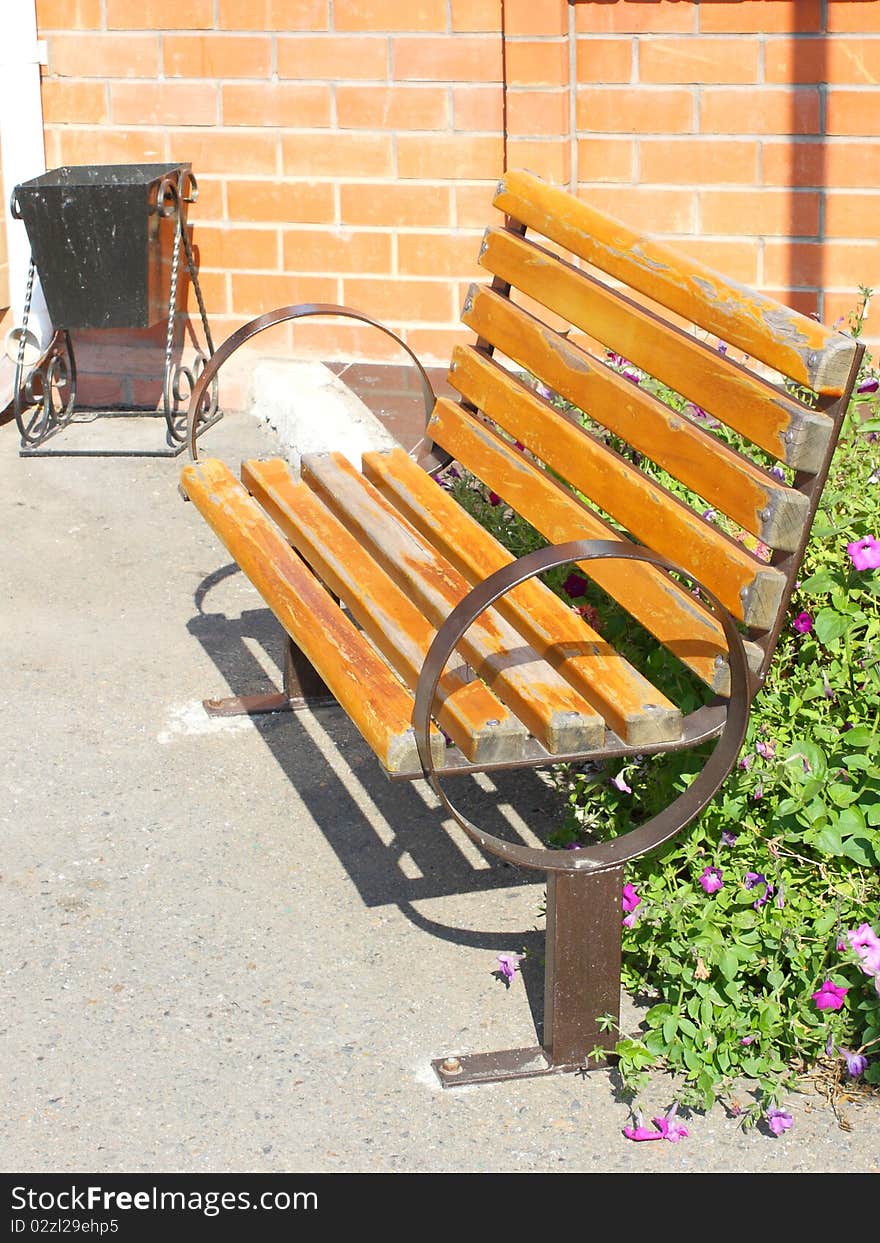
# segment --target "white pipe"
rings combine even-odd
[[[5,341],[6,353],[14,360],[17,356],[30,256],[30,244],[24,222],[13,218],[10,209],[11,196],[16,185],[40,175],[46,171],[39,65],[45,62],[45,44],[37,41],[35,0],[13,0],[3,6],[2,47],[0,51],[0,144],[2,148],[3,201],[9,263],[9,293],[13,327]],[[28,320],[25,360],[28,365],[35,363],[53,335],[51,321],[37,275]]]

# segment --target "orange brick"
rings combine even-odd
[[[819,194],[811,191],[763,190],[703,190],[699,192],[701,229],[705,232],[726,235],[745,233],[756,236],[777,235],[800,236],[817,236],[819,231]]]
[[[49,124],[56,122],[79,124],[89,123],[107,124],[109,120],[109,110],[106,83],[90,81],[77,81],[70,79],[42,79],[41,92],[44,123]]]
[[[447,28],[447,0],[334,0],[334,30],[342,32],[406,31],[413,32],[445,32]]]
[[[338,284],[335,279],[327,277],[312,277],[297,275],[232,273],[231,278],[232,311],[236,314],[254,316],[276,308],[301,302],[336,302],[338,298]]]
[[[836,88],[828,90],[826,98],[826,133],[830,135],[853,135],[880,136],[880,90],[867,92],[860,90],[851,90]]]
[[[303,128],[328,127],[331,123],[331,97],[329,84],[304,85],[288,82],[261,82],[257,83],[227,83],[222,86],[222,116],[224,125],[237,126]]]
[[[169,146],[172,151],[171,159],[178,153],[180,159],[190,161],[197,176],[202,172],[228,175],[231,169],[243,174],[274,174],[277,170],[277,152],[278,142],[275,134],[270,132],[241,132],[190,130],[174,130],[169,133]]]
[[[324,134],[282,134],[282,164],[284,175],[311,177],[379,177],[391,175],[393,164],[392,136],[388,134],[377,134],[337,132],[331,130]]]
[[[171,77],[188,77],[230,79],[268,76],[271,70],[272,56],[271,39],[266,35],[168,34],[163,37],[163,62],[165,75]]]
[[[308,229],[285,229],[283,233],[284,265],[286,271],[349,274],[389,273],[391,269],[392,241],[390,234],[374,231]]]
[[[273,228],[249,228],[239,224],[225,224],[214,226],[199,225],[196,231],[203,255],[203,264],[208,268],[226,270],[277,270],[279,266],[279,244],[278,231]]]
[[[877,187],[880,183],[880,142],[867,140],[852,142],[837,139],[833,139],[824,144],[823,154],[827,184],[840,188],[845,187],[861,188],[866,187]]]
[[[228,309],[228,280],[225,272],[214,272],[204,269],[211,261],[211,254],[201,246],[201,228],[195,230],[194,246],[198,268],[199,284],[202,295],[210,316],[212,312],[223,313]],[[187,280],[185,290],[185,307],[192,316],[198,317],[199,313],[198,302],[193,284]],[[201,322],[197,319],[199,330],[201,332]],[[211,324],[212,337],[215,329]]]
[[[217,0],[218,12],[217,28],[223,30],[277,31],[325,31],[329,29],[329,0]]]
[[[277,37],[277,71],[280,78],[299,80],[326,80],[334,82],[347,79],[368,80],[386,80],[388,64],[388,41],[382,36],[334,36],[330,38],[315,35],[310,37]]]
[[[688,185],[699,185],[723,183],[740,183],[753,184],[757,181],[759,148],[757,141],[719,138],[681,137],[661,138],[642,138],[639,143],[640,179],[647,183],[682,183]]]
[[[495,188],[495,182],[487,184],[475,185],[458,184],[452,187],[453,201],[453,227],[483,229],[491,224],[496,225],[502,222],[503,217],[492,205]]]
[[[816,318],[817,314],[819,298],[818,290],[799,290],[787,288],[764,287],[763,292],[769,297],[805,315]]]
[[[842,291],[825,291],[823,299],[823,312],[822,321],[826,326],[844,331],[849,331],[850,317],[858,312],[861,305],[861,297],[856,289]],[[869,331],[872,326],[876,328],[873,322],[873,315],[870,308],[868,320],[864,325],[866,338],[870,340]],[[875,357],[877,352],[871,350]]]
[[[566,35],[569,29],[568,6],[565,0],[543,0],[540,4],[533,0],[505,0],[505,31],[508,36],[525,35]]]
[[[616,86],[606,87],[579,87],[577,94],[577,125],[579,131],[594,132],[627,133],[691,132],[694,122],[694,98],[689,90],[678,88],[657,88],[641,87],[633,89]]]
[[[198,191],[197,203],[189,207],[190,218],[201,222],[209,220],[222,220],[224,216],[224,206],[223,183],[221,179],[203,176],[196,172]]]
[[[316,358],[326,361],[357,361],[405,363],[409,361],[401,346],[384,333],[370,326],[338,318],[306,319],[294,325],[290,356],[297,358]],[[400,334],[404,325],[391,323],[386,325]]]
[[[477,86],[452,86],[454,129],[462,131],[503,133],[504,121],[504,94],[502,84],[489,84]]]
[[[501,23],[501,12],[498,0],[451,0],[451,31],[464,33],[495,32],[500,33]]]
[[[698,36],[666,39],[643,39],[639,47],[639,81],[649,83],[753,83],[758,81],[759,71],[760,46],[757,39],[727,39]]]
[[[699,33],[785,33],[789,32],[818,33],[822,30],[822,0],[773,0],[769,3],[765,0],[737,0],[737,3],[704,3],[699,6]]]
[[[390,228],[431,227],[447,229],[452,226],[450,199],[452,189],[447,185],[433,186],[392,182],[382,183],[358,183],[340,186],[340,212],[342,225],[361,226],[365,225]]]
[[[880,190],[875,189],[861,193],[846,192],[833,188],[827,191],[825,197],[825,234],[832,238],[860,238],[872,239],[876,238],[880,219]]]
[[[433,86],[348,86],[339,84],[335,90],[338,126],[342,129],[403,130],[435,130],[448,128],[448,98],[446,89]]]
[[[52,162],[63,165],[166,162],[165,132],[161,130],[138,129],[134,130],[112,130],[103,126],[96,129],[73,129],[64,127],[57,131],[57,144],[53,152],[57,158]],[[189,155],[182,155],[181,161],[189,160]]]
[[[505,47],[505,61],[508,86],[552,85],[557,86],[567,84],[569,76],[569,49],[567,40],[507,40]]]
[[[474,343],[474,333],[462,325],[448,328],[407,328],[406,335],[407,342],[424,365],[435,365],[448,366],[454,346]]]
[[[697,25],[696,6],[676,0],[654,0],[650,4],[641,0],[620,0],[613,4],[580,4],[575,8],[578,33],[608,33],[612,34],[635,33],[653,34],[668,33],[696,33]]]
[[[576,51],[577,81],[582,84],[611,85],[617,83],[628,83],[636,77],[633,39],[578,38]]]
[[[880,17],[876,5],[869,0],[831,0],[827,8],[826,29],[829,34],[840,33],[880,33]]]
[[[820,119],[818,90],[810,87],[794,87],[789,89],[770,87],[752,89],[744,87],[708,87],[701,90],[700,127],[704,133],[765,134],[814,134],[818,132]]]
[[[433,275],[439,277],[477,279],[481,271],[478,264],[478,255],[481,243],[481,233],[476,232],[469,234],[455,234],[401,233],[398,237],[398,271],[403,275]]]
[[[46,70],[48,74],[66,77],[91,78],[156,78],[159,72],[160,56],[158,36],[143,34],[65,34],[53,34],[48,41],[48,64]]]
[[[880,263],[880,245],[875,239],[870,242],[828,241],[820,243],[798,242],[767,242],[764,257],[764,281],[769,285],[815,286],[820,288],[827,283],[832,286],[857,288],[860,283],[871,283]]]
[[[400,135],[397,140],[397,176],[404,178],[414,178],[426,180],[477,179],[500,176],[503,163],[503,142],[501,137],[449,134],[451,135],[417,136]]]
[[[480,82],[502,81],[501,41],[495,35],[460,35],[415,37],[401,36],[391,38],[393,76],[397,81],[408,80]]]
[[[228,180],[226,187],[228,215],[230,220],[278,223],[324,224],[332,223],[334,218],[334,194],[332,185],[324,183],[281,181],[274,178],[270,180]]]
[[[570,95],[568,90],[518,90],[507,91],[507,129],[509,135],[524,136],[551,136],[568,135],[570,128]]]
[[[183,14],[180,0],[138,0],[137,4],[129,0],[106,0],[107,30],[166,29],[180,29],[184,23],[187,29],[211,29],[214,25],[214,0],[187,0]]]
[[[733,280],[739,281],[753,287],[758,284],[758,262],[762,243],[756,239],[744,240],[693,238],[678,238],[674,244],[677,249]]]
[[[386,276],[381,278],[346,277],[343,282],[343,299],[345,304],[356,307],[381,322],[412,323],[448,323],[454,314],[451,288],[448,281],[410,280]]]
[[[628,187],[596,185],[581,190],[581,197],[594,207],[649,233],[692,234],[696,224],[695,195],[692,190],[666,189],[638,186]]]
[[[579,182],[584,183],[614,181],[633,181],[636,146],[634,140],[613,138],[580,139],[577,145]],[[642,176],[646,182],[653,179]]]
[[[766,41],[765,60],[765,77],[768,82],[797,83],[826,83],[860,85],[877,85],[880,80],[880,41],[841,38],[833,39],[821,37],[808,39],[774,39]]]
[[[111,110],[114,124],[121,125],[154,124],[215,126],[218,119],[218,88],[213,83],[187,82],[147,82],[139,83],[115,82],[110,85]]]
[[[511,169],[523,168],[532,172],[553,184],[567,187],[571,174],[571,142],[567,139],[550,139],[544,140],[511,136],[507,143],[507,167]]]
[[[36,18],[38,32],[41,38],[47,30],[60,30],[67,31],[81,29],[98,30],[103,27],[103,9],[102,0],[36,0]]]
[[[762,144],[761,163],[762,179],[765,184],[779,184],[801,186],[821,186],[825,184],[826,172],[825,143],[820,142],[796,142],[786,139],[779,141],[768,141]],[[858,177],[861,182],[861,173]]]

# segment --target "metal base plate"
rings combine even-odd
[[[298,711],[303,709],[325,706],[337,702],[333,696],[289,696],[283,692],[235,696],[219,699],[207,699],[202,701],[207,715],[215,717],[223,717],[264,714],[285,711]]]
[[[444,1088],[561,1073],[582,1072],[607,1067],[607,1063],[590,1062],[585,1059],[572,1064],[555,1064],[550,1062],[543,1048],[535,1047],[488,1053],[466,1054],[433,1060],[431,1064]]]
[[[162,410],[115,409],[77,410],[69,421],[58,427],[49,429],[40,440],[32,444],[21,444],[19,451],[19,457],[130,457],[171,458],[179,456],[186,448],[186,441],[170,443],[166,435],[165,447],[155,448],[150,445],[155,429],[152,424],[161,419],[163,431],[167,425],[165,416]],[[95,446],[96,427],[106,422],[106,427],[111,427],[115,443]],[[223,411],[216,411],[210,418],[199,424],[198,434],[201,434],[223,418]],[[120,447],[120,438],[122,443],[131,447]]]

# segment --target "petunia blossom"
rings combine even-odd
[[[704,869],[702,874],[699,878],[699,883],[707,894],[714,894],[723,887],[723,875],[721,869],[713,866],[709,866]]]
[[[862,539],[847,544],[847,552],[856,570],[863,571],[880,567],[880,542],[873,535],[867,535]]]
[[[728,830],[724,830],[721,834],[721,843],[729,847],[735,846],[737,839],[737,834],[734,833]]]
[[[848,930],[845,935],[850,945],[860,959],[859,965],[862,971],[869,975],[880,976],[880,939],[869,923],[864,923],[854,930]],[[844,944],[840,942],[840,948],[845,948]]]
[[[807,612],[803,611],[795,617],[792,623],[793,627],[798,633],[805,634],[810,632],[813,628],[813,617]]]
[[[757,909],[764,905],[772,895],[774,891],[773,886],[768,882],[766,877],[762,873],[747,872],[744,878],[744,885],[747,890],[751,890],[760,884],[764,885],[764,892],[753,902],[753,907]]]
[[[860,1076],[867,1067],[868,1059],[864,1054],[856,1052],[852,1052],[846,1049],[838,1047],[838,1051],[845,1059],[847,1066],[847,1072],[851,1078],[856,1078]]]
[[[782,1134],[793,1126],[793,1119],[791,1115],[785,1111],[779,1108],[774,1106],[767,1111],[766,1120],[770,1130],[776,1137]]]
[[[620,791],[626,793],[632,793],[632,788],[627,783],[623,774],[619,772],[610,782]]]
[[[880,382],[876,376],[870,376],[863,380],[859,385],[857,389],[858,394],[876,392],[880,386]]]
[[[586,579],[577,573],[571,572],[561,586],[563,590],[570,598],[582,597],[586,592],[588,584]]]
[[[651,1130],[643,1125],[641,1112],[636,1115],[636,1127],[624,1127],[623,1132],[626,1137],[635,1141],[650,1141],[664,1139],[674,1143],[678,1142],[689,1135],[688,1129],[676,1120],[677,1103],[670,1108],[665,1116],[651,1119],[656,1130]]]
[[[817,991],[812,992],[811,996],[819,1010],[839,1010],[843,1005],[848,988],[834,984],[828,977]]]
[[[629,912],[634,911],[637,906],[641,904],[642,900],[632,883],[627,883],[622,890],[622,906],[624,911]]]
[[[775,744],[771,741],[767,741],[760,739],[756,742],[755,750],[759,755],[766,759],[772,759],[775,755]]]
[[[515,974],[523,957],[523,954],[503,952],[497,955],[500,972],[508,983],[514,979]]]

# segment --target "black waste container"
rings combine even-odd
[[[51,319],[55,328],[146,328],[168,316],[170,291],[170,265],[177,218],[171,186],[177,188],[179,209],[183,214],[191,164],[73,165],[57,168],[14,187],[12,214],[23,219]],[[160,212],[163,201],[168,215]]]

